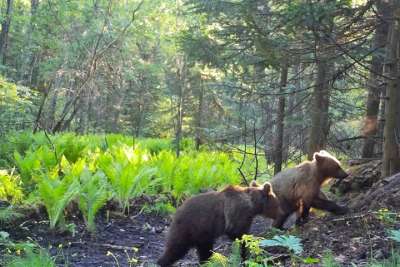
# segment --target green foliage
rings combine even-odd
[[[7,206],[9,207],[0,208],[0,223],[8,223],[13,221],[16,219],[23,217],[23,214],[17,211],[16,210],[14,206]]]
[[[215,253],[217,252],[213,253],[209,260],[209,261],[202,265],[202,266],[207,267],[225,267],[232,266],[231,264],[230,266],[229,260],[227,257],[219,253]]]
[[[287,248],[294,253],[298,255],[300,255],[303,251],[303,246],[301,242],[301,239],[297,237],[289,235],[290,236],[281,235],[279,236],[275,236],[271,239],[268,239],[260,241],[260,246],[264,247],[279,246]]]
[[[82,213],[89,231],[94,232],[95,230],[95,217],[97,213],[106,203],[110,196],[108,185],[107,181],[102,172],[97,172],[93,175],[87,170],[80,175],[80,180],[82,184],[81,189],[79,195],[79,207]]]
[[[227,257],[223,255],[218,253],[214,253],[208,262],[204,264],[204,266],[209,267],[230,267],[241,266],[241,261],[242,261],[240,253],[241,249],[241,240],[237,240],[233,242],[231,254]]]
[[[79,161],[72,165],[65,164],[67,165],[63,170],[65,174],[64,177],[61,178],[56,175],[52,177],[49,176],[49,174],[43,174],[40,181],[38,185],[38,191],[39,195],[45,206],[49,217],[50,223],[50,228],[52,229],[56,226],[58,222],[61,222],[63,228],[64,226],[64,219],[63,212],[66,206],[76,197],[80,190],[79,180],[77,179],[81,174],[83,170],[84,166],[84,161]]]
[[[19,178],[19,176],[15,175],[12,173],[9,174],[8,172],[4,170],[0,170],[0,200],[4,200],[9,202],[13,204],[15,204],[21,201],[23,197],[23,194],[21,186],[21,182]]]
[[[131,201],[144,195],[157,196],[156,202],[152,205],[144,205],[143,211],[164,214],[174,213],[176,206],[184,199],[205,189],[217,189],[228,184],[238,184],[240,180],[237,169],[239,163],[229,154],[204,150],[198,152],[193,150],[193,141],[183,139],[181,157],[176,157],[172,140],[168,139],[133,139],[127,136],[113,134],[104,136],[98,135],[88,135],[80,136],[70,133],[53,135],[48,137],[41,133],[35,134],[20,133],[6,139],[15,141],[7,148],[14,157],[14,163],[21,180],[15,175],[0,176],[7,181],[7,195],[13,187],[16,201],[26,194],[28,203],[33,203],[39,200],[45,205],[49,217],[51,229],[57,226],[66,227],[63,211],[73,199],[77,201],[89,231],[95,231],[95,216],[109,199],[117,200],[124,213],[128,211]]]
[[[152,177],[155,172],[154,168],[144,166],[145,162],[150,160],[149,156],[145,151],[138,148],[133,148],[126,146],[113,148],[110,152],[105,153],[99,157],[98,162],[99,167],[106,175],[113,191],[114,195],[119,203],[123,213],[127,211],[129,212],[129,199],[139,196],[143,193],[148,185],[152,183]]]
[[[385,259],[381,261],[375,261],[371,263],[368,264],[367,267],[396,267],[400,266],[400,254],[397,252],[393,252],[391,256],[387,259]]]
[[[400,243],[400,229],[396,229],[398,230],[390,230],[389,233],[389,238],[399,243]]]
[[[34,267],[55,267],[57,266],[55,262],[52,257],[48,254],[48,252],[42,249],[36,250],[30,249],[32,250],[26,250],[23,256],[19,257],[12,257],[6,264],[7,267],[27,267],[25,266]]]
[[[386,208],[382,208],[375,212],[375,213],[378,219],[382,221],[384,223],[390,225],[394,224],[398,221],[398,217],[399,215],[395,212],[393,212]]]
[[[157,176],[162,182],[163,192],[171,192],[174,197],[179,200],[183,198],[200,192],[200,189],[205,188],[216,188],[228,184],[238,184],[240,180],[237,171],[237,165],[233,163],[227,154],[216,152],[202,152],[185,154],[177,158],[173,153],[164,151],[155,157],[154,161],[154,165],[157,169]]]
[[[335,260],[331,252],[330,251],[326,251],[323,256],[322,261],[322,266],[325,267],[340,267],[341,265],[335,261]]]
[[[0,122],[2,122],[0,125],[0,134],[8,131],[8,127],[12,125],[18,125],[25,126],[26,122],[32,122],[37,109],[35,102],[37,99],[37,93],[27,87],[21,86],[11,82],[6,81],[3,76],[0,76]]]
[[[154,213],[158,215],[167,216],[165,215],[173,214],[176,210],[176,209],[171,203],[167,202],[161,202],[159,201],[154,204],[153,203],[151,204],[145,203],[142,209],[143,212],[148,213]]]
[[[41,146],[37,149],[33,150],[32,148],[25,152],[25,156],[23,156],[16,151],[14,152],[14,156],[16,164],[21,175],[22,181],[27,185],[31,183],[35,178],[38,175],[43,172],[48,172],[54,168],[59,163],[54,152],[49,147],[45,146]]]
[[[0,246],[4,247],[9,254],[3,255],[4,257],[0,259],[0,265],[10,267],[22,267],[26,266],[33,267],[55,267],[56,265],[53,258],[49,256],[49,255],[46,251],[35,244],[30,242],[15,242],[11,240],[8,233],[0,230]]]

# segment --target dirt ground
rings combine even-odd
[[[27,217],[11,224],[3,226],[0,230],[8,232],[13,240],[33,240],[50,251],[51,255],[56,256],[58,265],[62,266],[66,263],[71,267],[146,266],[152,266],[163,251],[164,241],[170,220],[169,216],[162,217],[157,215],[140,213],[139,208],[148,200],[135,201],[131,208],[130,216],[122,216],[116,212],[107,212],[116,209],[111,202],[99,213],[96,224],[97,230],[95,235],[89,234],[85,229],[82,218],[77,214],[69,216],[68,221],[76,224],[76,232],[74,236],[69,233],[57,233],[49,231],[47,217],[44,210],[33,212]],[[364,266],[373,259],[380,260],[389,257],[396,245],[387,236],[388,229],[400,229],[399,217],[394,218],[388,213],[380,214],[376,212],[381,208],[387,208],[392,212],[400,214],[400,173],[377,182],[367,191],[358,193],[352,192],[340,198],[354,210],[345,216],[336,216],[319,212],[312,214],[310,220],[304,225],[291,229],[287,233],[300,237],[304,247],[303,258],[309,257],[321,259],[326,251],[330,251],[335,260],[343,266]],[[257,217],[252,226],[251,233],[257,236],[262,236],[269,231],[270,222]],[[215,251],[227,255],[230,251],[231,243],[227,238],[222,237],[215,246]],[[196,252],[192,251],[175,266],[197,266]],[[282,255],[282,249],[271,249],[272,256]],[[293,266],[287,259],[280,262],[279,266]],[[321,262],[317,264],[306,266],[321,266]],[[0,258],[3,251],[0,246]],[[296,266],[304,265],[297,262]],[[367,168],[360,168],[363,172]]]
[[[164,240],[169,221],[169,218],[153,215],[132,212],[130,216],[122,216],[115,213],[108,214],[103,210],[97,221],[97,235],[91,235],[86,232],[80,218],[74,218],[77,226],[75,237],[70,234],[53,233],[48,230],[48,221],[44,220],[44,215],[36,215],[12,225],[6,226],[4,230],[8,232],[14,240],[24,240],[30,238],[49,250],[52,255],[57,255],[57,263],[62,266],[65,262],[74,267],[105,266],[151,266],[163,251]],[[356,266],[363,266],[369,260],[373,258],[378,259],[387,258],[390,254],[394,245],[386,236],[387,229],[392,228],[398,229],[400,225],[386,225],[382,220],[378,219],[376,214],[368,212],[341,216],[334,216],[314,217],[303,226],[292,229],[290,233],[301,238],[304,246],[304,257],[322,258],[324,251],[331,250],[334,258],[344,266],[351,266],[352,262]],[[252,225],[252,234],[261,235],[268,230],[268,221],[258,217]],[[227,238],[221,238],[215,246],[216,251],[225,254],[229,253],[231,244]],[[177,266],[196,266],[197,259],[195,252],[191,251]],[[288,266],[288,261],[281,264]],[[318,263],[312,266],[320,266]]]

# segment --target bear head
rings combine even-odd
[[[323,179],[335,178],[339,179],[343,179],[347,177],[348,175],[341,167],[340,162],[333,156],[327,152],[323,150],[319,151],[321,152],[315,152],[313,156],[314,160],[316,163],[318,171],[321,175]]]
[[[250,185],[250,193],[252,196],[253,204],[258,207],[260,215],[273,219],[278,218],[282,213],[282,212],[279,200],[273,191],[272,186],[269,182],[264,183],[263,185],[259,185],[256,181],[252,181]]]

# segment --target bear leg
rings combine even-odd
[[[208,242],[206,243],[198,244],[196,247],[199,260],[200,264],[204,264],[207,260],[208,261],[212,254],[213,244],[213,242]]]
[[[337,204],[333,201],[326,199],[324,199],[317,197],[314,199],[313,200],[311,206],[316,208],[319,209],[328,211],[338,215],[340,215],[344,214],[348,212],[348,208]]]
[[[296,225],[300,226],[305,224],[308,220],[310,209],[311,208],[307,206],[304,206],[302,210],[302,212],[298,219],[297,218]]]
[[[276,221],[274,221],[272,226],[279,229],[284,230],[284,225],[286,221],[291,214],[283,214],[279,216],[279,217],[274,220]]]
[[[166,267],[170,266],[175,262],[185,256],[185,255],[189,250],[190,248],[191,247],[183,244],[170,244],[172,245],[168,245],[164,253],[161,257],[156,263],[162,267]]]

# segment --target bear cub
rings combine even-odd
[[[293,168],[286,169],[273,177],[271,181],[275,193],[279,200],[281,205],[282,213],[274,223],[274,227],[283,228],[285,222],[288,217],[295,212],[301,220],[306,220],[308,216],[311,207],[324,210],[338,214],[343,214],[347,212],[347,208],[339,205],[332,201],[328,200],[321,190],[321,186],[331,178],[343,179],[349,175],[341,168],[340,162],[334,156],[323,150],[319,152],[314,153],[312,161],[307,161],[300,164]]]
[[[248,233],[253,219],[257,215],[262,215],[266,217],[274,219],[278,217],[281,212],[279,202],[274,193],[270,183],[266,183],[260,186],[257,183],[253,182],[250,187],[230,186],[218,192],[209,192],[197,195],[187,200],[178,208],[170,226],[166,242],[166,250],[157,263],[162,267],[171,265],[176,261],[183,257],[192,248],[196,248],[200,263],[204,263],[212,254],[213,244],[218,237],[225,234],[232,240],[239,238],[244,234]]]

